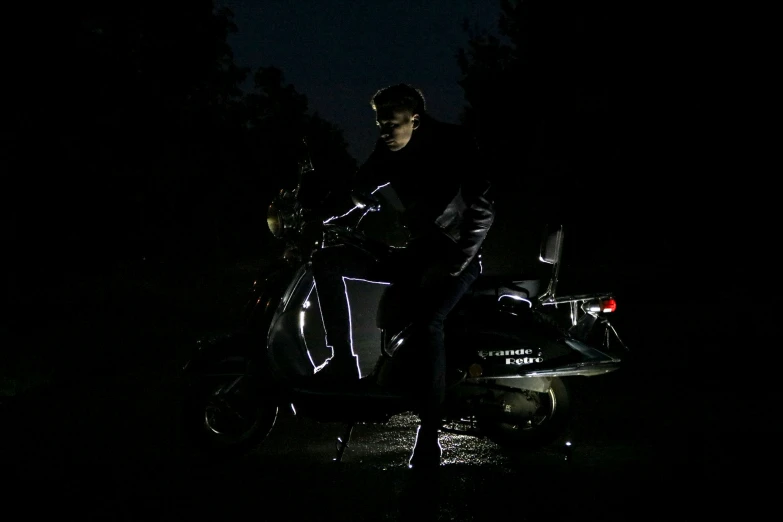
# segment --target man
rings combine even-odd
[[[423,340],[420,362],[426,366],[427,382],[423,383],[419,413],[420,421],[415,447],[409,463],[410,468],[432,467],[440,464],[441,449],[438,440],[446,384],[445,373],[444,320],[481,272],[479,252],[494,218],[494,209],[487,195],[489,184],[483,177],[483,168],[474,140],[464,128],[435,120],[426,113],[424,98],[420,91],[406,84],[399,84],[379,90],[371,100],[380,134],[374,151],[358,171],[351,188],[355,194],[367,194],[390,182],[403,206],[402,219],[410,238],[398,254],[384,260],[377,260],[366,254],[346,251],[347,247],[324,248],[313,258],[313,267],[328,343],[332,348],[334,357],[312,378],[319,380],[359,378],[358,364],[352,349],[349,318],[343,276],[362,276],[405,286],[415,293],[410,302],[413,324]]]

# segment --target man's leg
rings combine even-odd
[[[422,338],[422,364],[428,365],[425,369],[426,380],[421,391],[420,424],[413,453],[409,462],[410,467],[428,467],[440,465],[440,446],[438,440],[438,432],[441,426],[446,386],[446,357],[444,339],[444,325],[445,319],[479,275],[480,266],[477,258],[458,277],[442,279],[430,287],[425,285],[422,289],[420,305],[417,310],[416,318]]]

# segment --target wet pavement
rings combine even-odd
[[[647,415],[656,406],[653,393],[642,394],[644,383],[618,373],[574,382],[571,387],[575,416],[566,434],[549,445],[531,451],[508,451],[485,439],[451,434],[442,435],[443,465],[436,474],[414,474],[405,468],[415,434],[416,417],[397,415],[385,424],[360,424],[354,429],[350,444],[339,465],[333,459],[342,425],[312,421],[282,409],[272,432],[255,453],[235,461],[213,462],[183,444],[176,379],[124,375],[76,382],[42,390],[4,408],[3,462],[26,492],[65,495],[61,509],[91,519],[110,520],[207,519],[246,515],[255,520],[297,520],[315,517],[336,520],[491,520],[503,515],[522,521],[545,516],[558,519],[570,515],[632,520],[655,513],[658,520],[688,520],[687,484],[693,471],[687,440],[673,418]],[[27,509],[47,511],[47,503],[33,504]]]

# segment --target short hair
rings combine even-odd
[[[376,112],[383,109],[398,110],[403,109],[408,110],[413,114],[424,114],[426,110],[426,103],[422,91],[407,84],[402,83],[379,89],[373,96],[370,102],[371,106]]]

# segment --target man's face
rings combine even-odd
[[[408,110],[403,109],[401,110],[381,110],[376,113],[376,123],[378,126],[381,134],[381,138],[385,143],[390,151],[398,151],[405,147],[409,142],[412,136],[414,130],[418,128],[420,121],[418,114],[414,114]]]

